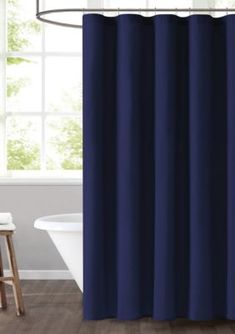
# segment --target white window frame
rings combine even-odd
[[[2,36],[0,36],[0,74],[0,102],[1,103],[0,110],[0,185],[11,184],[9,185],[22,184],[66,184],[73,185],[82,184],[82,171],[78,170],[74,171],[46,171],[45,146],[45,121],[47,116],[74,116],[79,117],[78,113],[74,112],[46,112],[45,103],[45,61],[47,57],[76,57],[82,61],[82,52],[49,52],[45,50],[45,25],[41,23],[41,52],[8,52],[7,47],[7,0],[0,0],[0,31],[2,31]],[[41,100],[42,106],[40,112],[12,112],[6,110],[6,63],[8,57],[37,57],[41,59],[41,69],[42,87]],[[35,116],[41,118],[41,144],[40,171],[7,171],[6,134],[6,121],[9,116]]]

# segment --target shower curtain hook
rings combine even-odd
[[[119,6],[118,8],[118,15],[120,15]]]
[[[189,17],[191,14],[191,7],[189,7]]]
[[[226,7],[226,15],[228,15],[228,7]]]
[[[155,16],[157,14],[156,7],[155,8]]]

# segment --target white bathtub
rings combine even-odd
[[[34,222],[34,227],[38,229],[47,231],[54,243],[75,280],[82,292],[83,290],[83,218],[82,213],[76,213],[72,214],[66,214],[47,216],[39,218]]]

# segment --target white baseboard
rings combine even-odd
[[[69,280],[73,279],[71,273],[68,271],[70,270],[19,270],[19,273],[20,279],[27,280]],[[11,271],[9,270],[4,270],[4,275],[7,276],[11,276]]]

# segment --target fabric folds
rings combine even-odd
[[[235,90],[235,14],[217,19],[207,15],[195,15],[183,18],[172,15],[159,15],[152,17],[125,14],[110,18],[95,14],[84,15],[83,29],[84,47],[83,52],[84,80],[84,318],[89,319],[99,319],[113,317],[125,320],[148,316],[158,319],[171,319],[183,317],[195,320],[205,320],[217,318],[235,319]]]

